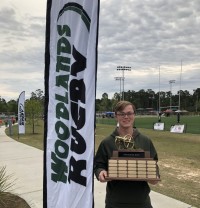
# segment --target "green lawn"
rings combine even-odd
[[[147,129],[139,128],[140,132],[150,137],[152,140],[157,150],[159,159],[159,165],[161,177],[161,181],[155,186],[151,186],[152,190],[153,190],[184,202],[197,207],[200,207],[200,197],[199,193],[200,187],[200,162],[200,135],[196,134],[188,134],[190,133],[179,134],[171,133],[167,131],[155,131],[151,129]],[[97,149],[102,139],[113,131],[115,125],[98,124],[96,130],[96,138],[95,149]]]
[[[180,124],[185,124],[186,128],[186,133],[199,134],[200,134],[200,116],[188,116],[184,115],[180,117]],[[135,126],[138,128],[153,129],[153,124],[157,122],[158,122],[158,117],[154,116],[136,116],[135,121]],[[161,122],[165,123],[165,131],[170,131],[171,124],[172,125],[177,124],[177,116],[173,115],[173,116],[166,117],[162,117],[161,120]],[[97,123],[104,124],[109,124],[113,125],[117,123],[116,122],[114,118],[97,118]]]
[[[161,181],[155,186],[151,186],[153,190],[182,201],[196,207],[200,207],[200,197],[199,193],[200,187],[200,134],[199,128],[200,122],[200,117],[185,117],[181,118],[188,126],[188,132],[193,130],[193,133],[185,133],[181,134],[171,133],[166,129],[165,131],[153,131],[152,126],[153,122],[157,122],[156,118],[145,117],[136,117],[136,125],[140,132],[150,137],[152,140],[157,150],[159,158],[159,163],[161,177]],[[43,131],[44,133],[43,121],[40,121],[35,127],[36,134],[32,134],[32,129],[30,125],[26,124],[26,135],[21,135],[18,139],[18,133],[16,124],[13,128],[13,134],[11,137],[19,141],[43,150]],[[96,126],[95,149],[97,149],[101,140],[111,133],[116,125],[115,119],[100,119],[107,124],[103,124],[98,121]],[[176,122],[175,117],[167,117],[162,119],[166,126],[171,126],[172,122]],[[6,131],[9,134],[8,128]]]

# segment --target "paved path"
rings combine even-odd
[[[32,208],[42,208],[43,194],[43,155],[43,151],[37,149],[21,143],[14,140],[6,136],[4,132],[5,128],[1,126],[0,131],[0,166],[6,166],[6,172],[8,175],[13,174],[12,179],[15,180],[15,184],[13,192],[19,195],[23,198],[30,204]]]
[[[5,135],[5,127],[1,126],[0,129],[0,167],[6,166],[6,174],[13,174],[12,179],[15,180],[15,184],[14,188],[12,192],[17,194],[26,200],[30,204],[32,208],[43,208],[43,151],[37,149],[18,142],[10,138]],[[192,208],[192,206],[152,191],[151,196],[152,203],[154,208]],[[101,183],[94,179],[94,194],[95,208],[104,208],[105,190],[106,183]]]

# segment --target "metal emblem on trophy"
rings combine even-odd
[[[123,137],[117,136],[115,138],[115,143],[118,150],[113,152],[113,157],[123,157],[138,158],[142,158],[149,157],[150,152],[146,152],[141,149],[137,149],[135,145],[134,138],[129,134],[128,134]]]
[[[122,149],[135,149],[135,146],[133,138],[130,134],[126,135],[124,137],[116,136],[115,139],[115,143],[117,147],[119,150]]]
[[[109,159],[108,164],[108,175],[107,179],[112,180],[130,180],[141,181],[160,180],[159,175],[157,163],[157,161],[153,160],[150,156],[150,152],[142,150],[143,149],[137,149],[135,145],[134,139],[131,135],[127,135],[123,137],[117,136],[115,138],[115,143],[118,150],[117,151],[113,151],[113,156]]]

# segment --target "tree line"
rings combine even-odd
[[[186,110],[192,112],[196,112],[200,111],[200,87],[195,90],[194,89],[192,94],[187,90],[180,90],[180,97],[179,95],[179,91],[174,96],[170,91],[164,92],[165,91],[156,92],[151,89],[147,89],[147,90],[142,89],[138,91],[131,90],[124,92],[123,96],[119,93],[114,93],[113,98],[109,99],[108,95],[106,92],[102,94],[102,98],[100,99],[96,99],[96,111],[102,112],[105,111],[113,111],[114,105],[124,97],[124,101],[125,100],[132,102],[136,107],[136,109],[140,109],[138,108],[145,109],[150,108],[156,111],[159,111],[159,107],[160,105],[160,110],[170,108],[170,105],[173,109],[173,106],[178,108],[180,102],[180,110]]]
[[[169,108],[170,104],[173,106],[179,106],[180,101],[180,110],[186,110],[192,112],[200,112],[200,88],[196,88],[191,95],[188,90],[181,90],[179,95],[179,90],[176,95],[172,95],[170,91],[164,92],[165,91],[155,92],[151,89],[146,90],[142,89],[136,92],[136,91],[131,90],[124,92],[124,99],[133,103],[136,107],[136,109],[141,108],[150,108],[156,111],[160,110],[159,109],[159,96],[160,98],[160,107]],[[31,93],[31,97],[25,101],[25,107],[26,117],[28,118],[33,122],[37,118],[42,118],[44,113],[44,94],[41,89],[37,89],[36,91]],[[116,103],[122,99],[122,95],[119,93],[114,93],[113,97],[110,100],[106,92],[102,94],[102,99],[96,99],[96,111],[112,111]],[[0,114],[5,113],[12,113],[17,115],[18,111],[18,100],[11,99],[10,101],[6,102],[6,100],[0,96]]]

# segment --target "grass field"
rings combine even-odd
[[[180,124],[185,124],[186,129],[186,133],[199,134],[200,134],[200,116],[188,116],[184,115],[180,117]],[[136,116],[135,122],[135,126],[138,128],[153,129],[153,124],[159,121],[157,116]],[[177,124],[177,116],[173,115],[173,116],[166,117],[162,117],[161,120],[165,125],[165,131],[170,131],[171,124],[172,125]],[[108,124],[115,125],[116,123],[115,119],[113,118],[97,118],[97,123],[104,124]]]
[[[152,140],[157,150],[159,158],[159,165],[161,177],[161,181],[155,186],[151,186],[153,190],[184,202],[189,204],[193,206],[200,207],[200,196],[199,194],[200,186],[200,135],[195,129],[193,134],[189,133],[179,134],[171,133],[168,131],[155,131],[150,128],[142,128],[141,124],[145,125],[147,119],[141,118],[142,119],[136,118],[137,126],[140,132],[144,134],[149,136]],[[18,139],[17,130],[17,126],[13,126],[13,134],[11,137],[19,141],[43,150],[43,121],[36,126],[36,134],[31,134],[32,130],[30,126],[26,124],[26,135],[21,135]],[[96,130],[95,147],[95,151],[101,141],[101,140],[111,133],[115,127],[115,122],[114,125],[102,124],[97,123]],[[200,124],[199,120],[192,121],[187,117],[190,122],[197,126]],[[109,123],[110,121],[114,122],[114,119],[108,119]],[[167,120],[170,124],[171,121],[169,121],[165,118],[167,124]],[[154,117],[154,122],[158,122],[157,121]],[[152,122],[151,118],[147,118]],[[194,117],[195,119],[200,117]],[[150,123],[149,126],[153,126]],[[7,128],[7,134],[9,133]],[[172,117],[169,119],[173,119]],[[104,122],[106,121],[104,118]]]
[[[164,131],[155,131],[151,129],[147,129],[139,128],[139,131],[144,134],[149,136],[152,140],[157,150],[159,158],[159,165],[161,177],[161,181],[155,186],[151,186],[152,190],[156,191],[184,202],[197,207],[200,207],[200,197],[199,193],[200,187],[200,148],[200,136],[196,134],[176,134]],[[112,132],[114,127],[113,125],[98,124],[96,131],[96,140],[95,148],[96,150],[101,140]]]

